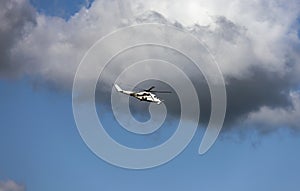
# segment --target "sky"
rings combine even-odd
[[[38,0],[6,0],[1,2],[0,49],[1,56],[0,75],[0,88],[1,92],[0,107],[1,120],[0,131],[0,191],[95,190],[107,189],[112,190],[184,190],[299,190],[300,168],[300,133],[300,99],[299,88],[300,56],[299,24],[300,12],[297,0],[287,2],[278,0],[249,2],[237,1],[229,3],[225,1],[146,1],[133,0],[128,2],[97,0],[93,2],[81,0],[46,1]],[[201,122],[192,140],[185,150],[172,160],[158,167],[141,170],[126,169],[111,165],[94,154],[81,138],[74,119],[72,108],[72,85],[76,69],[84,54],[95,41],[120,27],[149,22],[161,23],[181,28],[204,40],[218,63],[225,80],[227,95],[227,111],[221,135],[207,153],[199,156],[198,149],[209,117],[210,103],[207,85],[202,83],[203,79],[186,60],[165,49],[144,47],[130,50],[116,58],[106,70],[97,86],[96,97],[98,115],[103,121],[106,131],[120,143],[136,148],[145,148],[161,144],[174,132],[179,118],[180,108],[175,107],[179,99],[177,95],[165,97],[168,110],[167,122],[156,133],[146,136],[130,135],[118,125],[106,102],[111,92],[110,85],[113,81],[127,65],[123,63],[125,59],[130,63],[142,58],[159,57],[162,51],[172,62],[179,61],[178,67],[185,70],[193,83],[198,94],[201,107]],[[147,109],[148,105],[131,100],[133,115],[141,120],[146,120],[149,116]],[[167,72],[163,70],[159,72],[149,66],[148,70],[142,71],[136,76],[141,77],[147,73],[155,74],[162,78]],[[108,51],[128,42],[130,37],[108,47]],[[185,87],[176,77],[171,75],[170,80],[178,83],[178,87]],[[184,49],[192,47],[179,39]],[[157,86],[163,88],[168,87],[159,82],[155,82]],[[124,81],[129,81],[133,79],[129,74]],[[150,81],[139,86],[147,86],[154,82]],[[188,49],[196,52],[201,50]]]

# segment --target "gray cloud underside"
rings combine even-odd
[[[199,7],[198,13],[192,8],[188,15],[177,8],[182,6],[183,10],[185,5],[193,4],[198,1],[189,0],[185,3],[169,1],[153,1],[149,2],[137,1],[131,1],[131,5],[122,3],[122,1],[95,1],[90,8],[83,8],[67,21],[61,18],[45,16],[36,12],[26,0],[3,0],[0,7],[0,37],[1,47],[0,74],[1,78],[11,78],[16,76],[25,75],[37,80],[42,86],[47,85],[70,91],[76,69],[86,50],[97,40],[104,35],[115,29],[132,24],[153,22],[171,25],[185,30],[205,41],[219,64],[225,79],[228,99],[226,119],[227,128],[233,127],[233,123],[252,124],[260,130],[272,130],[282,126],[299,129],[300,102],[297,90],[299,86],[300,58],[300,43],[298,35],[299,25],[298,20],[300,11],[296,1],[259,1],[255,3],[244,3],[237,1],[231,4],[224,3],[220,5],[214,1],[206,3]],[[202,121],[207,121],[210,113],[210,97],[207,85],[202,75],[192,67],[184,67],[186,72],[194,83],[199,95],[199,100],[201,105]],[[104,94],[98,101],[105,104],[109,96],[111,85],[118,74],[124,67],[121,59],[115,61],[115,65],[108,70],[104,81],[97,91]],[[147,57],[159,56],[160,50],[141,49],[125,54],[127,60],[133,59],[137,52]],[[167,104],[172,115],[176,117],[178,113],[178,107],[174,107],[177,97],[172,95],[169,99]],[[134,110],[144,109],[145,105],[136,105]],[[190,66],[184,59],[182,61],[184,66]],[[158,83],[158,88],[166,88],[166,86]],[[170,52],[170,57],[175,53]]]

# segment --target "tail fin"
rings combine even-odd
[[[118,92],[122,92],[123,90],[116,84],[114,84],[115,87]]]

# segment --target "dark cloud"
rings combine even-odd
[[[228,98],[227,115],[228,120],[235,120],[241,117],[245,117],[251,112],[258,111],[261,107],[266,106],[272,108],[287,108],[291,106],[291,101],[289,95],[290,91],[297,87],[290,80],[288,75],[284,77],[279,77],[277,73],[267,72],[259,68],[254,68],[256,69],[252,69],[251,75],[247,78],[243,79],[239,79],[231,78],[227,79],[228,83],[226,87],[227,93]]]

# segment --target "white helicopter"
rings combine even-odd
[[[139,92],[127,91],[122,89],[116,84],[114,85],[117,91],[124,94],[134,97],[139,100],[142,101],[152,102],[158,104],[160,104],[164,101],[157,97],[155,93],[172,93],[169,91],[154,91],[152,90],[156,87],[153,86],[148,89],[144,89],[144,90]]]

